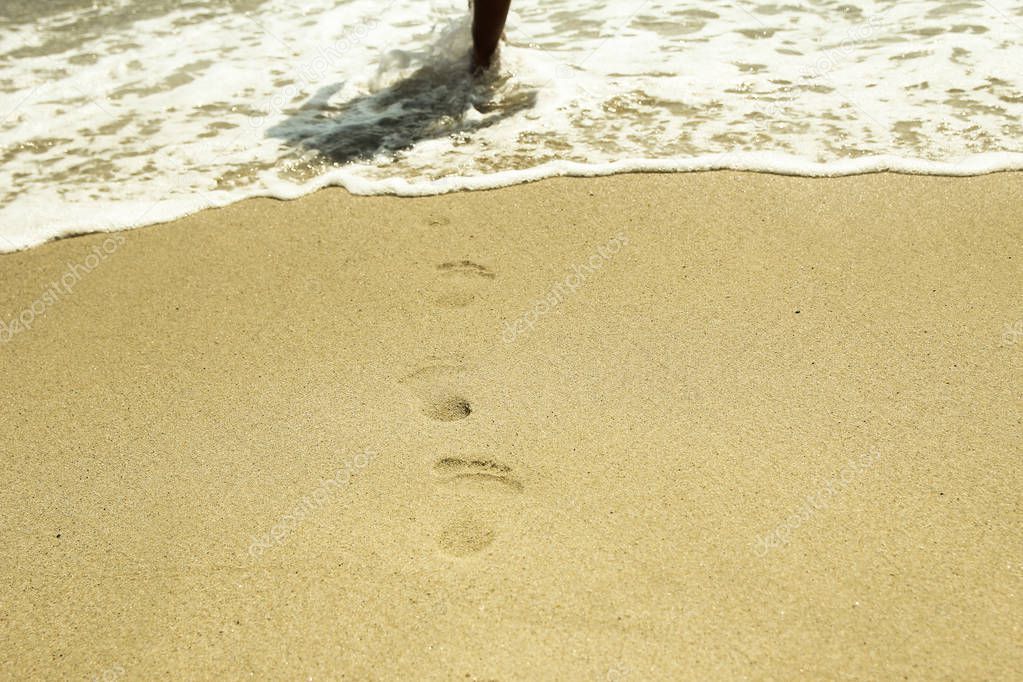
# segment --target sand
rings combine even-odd
[[[737,172],[554,180],[506,189],[417,199],[363,198],[332,189],[292,202],[254,200],[134,232],[71,238],[0,258],[0,320],[21,316],[32,325],[3,335],[0,508],[0,677],[11,679],[442,679],[519,680],[898,679],[1011,680],[1023,675],[1020,380],[1023,372],[1023,173],[957,179],[883,175],[817,181]]]

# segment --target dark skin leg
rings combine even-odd
[[[503,32],[511,0],[474,0],[474,12],[472,29],[473,43],[473,71],[487,70],[491,65]]]

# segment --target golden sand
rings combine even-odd
[[[1023,370],[1023,174],[957,179],[884,175],[818,180],[732,172],[555,180],[501,190],[416,199],[360,198],[332,189],[292,202],[255,200],[129,233],[68,239],[0,258],[0,320],[32,323],[3,337],[0,507],[0,678],[417,680],[893,679],[1012,680],[1022,675],[1021,382]]]

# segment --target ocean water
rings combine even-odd
[[[590,175],[641,170],[677,171],[730,168],[812,175],[834,175],[880,170],[967,175],[1023,166],[1023,2],[1006,0],[619,0],[513,0],[499,69],[476,81],[468,76],[469,18],[465,0],[5,0],[0,9],[0,252],[24,248],[61,235],[146,225],[253,196],[297,197],[329,184],[355,192],[417,195],[499,186],[556,175]]]

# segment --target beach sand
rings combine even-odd
[[[1023,673],[1020,380],[1023,368],[1023,173],[961,179],[876,175],[824,180],[722,172],[555,180],[499,190],[423,198],[356,197],[334,188],[295,201],[253,200],[140,231],[66,239],[0,258],[0,319],[33,318],[1,345],[0,677],[8,679],[588,679],[592,680],[745,679],[1019,679]]]

